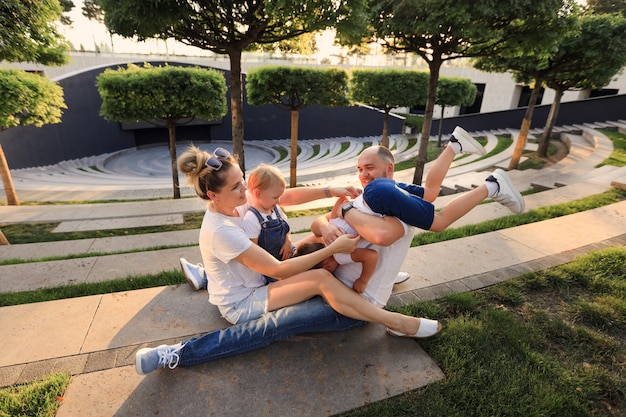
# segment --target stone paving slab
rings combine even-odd
[[[184,223],[183,214],[165,214],[163,215],[124,217],[105,218],[94,220],[86,220],[64,221],[60,223],[57,227],[52,230],[52,233],[58,233],[103,230],[137,228],[141,227],[158,226],[180,224]]]
[[[77,376],[73,378],[64,396],[64,401],[57,413],[57,417],[77,416],[88,417],[165,415],[238,417],[255,415],[280,416],[328,416],[419,388],[442,379],[444,375],[436,364],[420,347],[417,341],[387,336],[382,326],[370,324],[350,331],[305,335],[271,345],[261,350],[192,367],[156,371],[144,377],[137,375],[132,365]]]
[[[0,357],[0,367],[68,356],[79,353],[102,296],[90,296],[62,300],[6,307],[0,308],[0,333],[2,339],[3,353]]]

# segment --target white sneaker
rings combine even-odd
[[[491,198],[508,208],[512,213],[517,214],[522,213],[525,208],[525,203],[523,198],[519,191],[515,188],[506,172],[501,169],[497,169],[485,180],[487,181],[496,182],[498,186],[498,190],[494,196],[489,196]]]
[[[457,140],[461,147],[461,152],[466,153],[470,153],[480,155],[485,155],[487,150],[466,131],[457,125],[454,130],[450,139],[452,141]]]
[[[190,263],[184,258],[179,259],[181,269],[185,277],[189,283],[196,290],[207,289],[208,281],[204,268],[201,264],[194,265]]]
[[[406,272],[399,272],[396,277],[394,283],[394,285],[397,284],[404,282],[410,278],[410,275]]]

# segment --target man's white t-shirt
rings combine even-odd
[[[385,306],[393,290],[395,279],[401,268],[410,247],[415,232],[414,228],[400,221],[404,229],[404,235],[394,243],[388,246],[374,245],[363,239],[358,243],[367,242],[366,247],[377,251],[379,255],[376,268],[362,296],[381,308]],[[358,262],[353,262],[349,254],[335,254],[335,258],[340,265],[333,274],[343,283],[352,289],[354,282],[361,276],[362,264]],[[381,214],[373,212],[365,202],[360,194],[353,202],[354,208],[362,212],[382,217]],[[344,219],[331,219],[331,223],[336,224],[348,233],[357,233]]]

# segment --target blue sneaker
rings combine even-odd
[[[208,280],[205,271],[204,267],[200,264],[194,265],[190,263],[184,258],[179,259],[181,269],[185,277],[192,287],[196,290],[206,289],[208,285]]]
[[[143,348],[137,351],[135,364],[137,373],[140,375],[145,375],[160,368],[169,367],[171,370],[177,367],[180,359],[179,354],[180,350],[185,346],[181,343],[169,346],[167,345],[162,345],[155,348]]]

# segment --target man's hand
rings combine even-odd
[[[363,280],[360,278],[354,282],[353,287],[354,290],[359,293],[363,293],[365,290],[367,286],[367,283]]]

